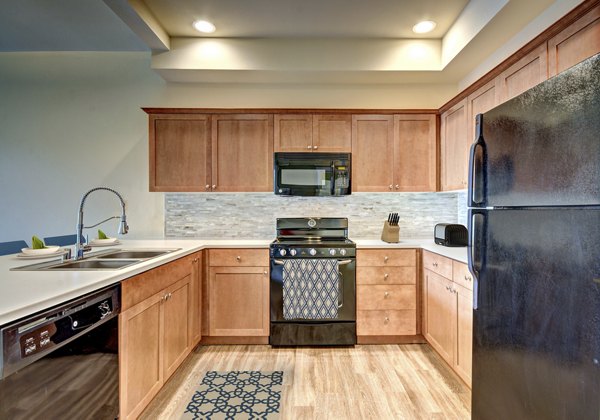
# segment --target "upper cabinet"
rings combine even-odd
[[[198,114],[158,114],[149,116],[149,149],[150,167],[149,191],[205,191],[205,187],[210,183],[210,159],[211,131],[210,116]]]
[[[581,18],[548,41],[548,75],[551,77],[584,60],[600,52],[600,4],[592,9]]]
[[[226,114],[224,115],[214,115],[212,122],[212,191],[227,192],[273,191],[273,116],[268,114]]]
[[[272,191],[273,163],[273,120],[270,114],[229,114],[223,115],[175,114],[150,114],[149,119],[149,191],[189,192],[208,191]]]
[[[307,114],[277,114],[274,118],[274,152],[351,152],[351,116],[344,114],[318,115]]]
[[[467,100],[466,98],[456,104],[441,115],[441,189],[444,191],[450,190],[465,189],[467,185],[468,155],[471,139],[468,133]]]
[[[469,140],[473,141],[475,138],[475,128],[476,130],[475,118],[477,114],[484,113],[488,111],[499,104],[500,100],[499,96],[498,81],[497,77],[483,86],[468,96],[467,101],[468,128]]]
[[[500,97],[500,102],[504,102],[520,94],[547,79],[548,75],[547,58],[548,56],[546,43],[543,43],[504,71],[498,77],[498,82]]]
[[[436,119],[434,114],[402,114],[400,115],[354,115],[352,122],[352,175],[353,191],[379,192],[392,191],[436,191]]]

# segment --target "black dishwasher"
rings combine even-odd
[[[2,352],[0,356],[0,419],[117,419],[119,414],[118,360],[118,315],[120,311],[120,286],[112,286],[89,294],[4,326],[0,330],[0,341]]]

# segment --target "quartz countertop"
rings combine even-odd
[[[119,270],[85,271],[9,271],[13,268],[52,260],[52,258],[35,260],[23,259],[13,255],[0,256],[0,291],[0,326],[96,290],[119,282],[130,277],[205,248],[268,248],[273,238],[266,239],[168,239],[146,240],[123,240],[112,248],[121,249],[168,249],[179,248],[178,250]],[[458,248],[450,248],[437,245],[430,239],[408,239],[392,244],[376,239],[361,239],[351,238],[356,242],[359,249],[388,248],[422,248],[459,261],[466,264],[467,254],[466,247]],[[93,251],[106,250],[110,247],[93,248]]]

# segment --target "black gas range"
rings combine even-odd
[[[348,238],[348,220],[344,218],[313,218],[277,218],[277,239],[270,244],[270,315],[271,323],[270,344],[277,346],[312,345],[352,345],[356,343],[356,261],[356,244]]]

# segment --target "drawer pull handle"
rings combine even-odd
[[[241,260],[241,256],[236,256],[236,259],[239,263]]]
[[[389,276],[389,274],[388,273],[384,273],[384,280],[387,280]]]
[[[388,324],[389,322],[389,317],[385,317],[384,320],[384,324]]]
[[[384,292],[384,298],[388,298],[389,296],[389,292],[385,291],[387,292]]]

